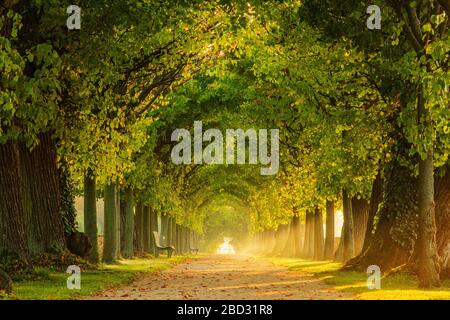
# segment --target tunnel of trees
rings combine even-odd
[[[381,30],[367,30],[366,3],[359,1],[221,1],[79,0],[77,4],[81,9],[81,30],[66,29],[68,1],[6,0],[0,8],[0,269],[10,273],[39,264],[43,257],[68,255],[68,237],[76,231],[74,196],[84,196],[84,231],[93,244],[87,259],[94,263],[132,257],[141,252],[153,253],[155,242],[152,231],[160,231],[164,242],[175,246],[179,254],[187,253],[192,246],[213,244],[222,235],[218,230],[225,224],[236,232],[232,236],[254,252],[322,260],[345,261],[344,269],[364,270],[370,265],[378,265],[384,273],[401,266],[417,274],[421,288],[435,286],[450,273],[450,179],[448,170],[450,141],[449,76],[450,49],[449,28],[450,3],[446,0],[378,1],[383,13]],[[194,121],[202,121],[203,129],[279,129],[280,167],[276,175],[260,175],[261,165],[175,164],[171,159],[173,130],[181,128],[194,132]],[[97,215],[104,214],[104,242],[101,253],[97,243]],[[342,236],[335,235],[337,210],[343,213]],[[104,212],[96,212],[96,199],[104,200]]]

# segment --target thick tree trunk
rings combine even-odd
[[[172,217],[168,217],[167,220],[167,235],[166,244],[167,246],[172,245],[174,245],[171,242],[172,238],[173,234],[172,236],[173,231],[172,226]]]
[[[300,218],[297,211],[293,217],[291,226],[294,236],[294,241],[295,245],[294,256],[297,257],[301,257],[303,246],[303,240],[302,236]]]
[[[176,248],[177,254],[181,255],[183,254],[183,250],[181,242],[181,238],[182,228],[180,225],[176,224],[176,242],[175,246]]]
[[[120,224],[120,234],[119,236],[120,240],[119,244],[120,246],[120,250],[118,254],[118,257],[123,256],[125,248],[126,236],[126,204],[125,197],[122,197],[119,202],[119,206],[120,214],[119,218]]]
[[[314,259],[317,260],[323,260],[324,250],[324,245],[323,224],[323,219],[321,210],[317,207],[315,208],[314,219]]]
[[[432,133],[433,125],[428,111],[425,105],[425,101],[421,90],[420,90],[417,103],[418,109],[418,117],[419,121],[424,120],[423,124],[425,129],[424,135],[429,141],[427,144],[427,153],[425,159],[419,159],[418,193],[419,221],[418,244],[417,243],[418,253],[418,265],[419,287],[427,288],[440,285],[439,270],[439,261],[437,253],[436,236],[435,206],[434,199],[434,164]]]
[[[288,236],[287,237],[286,243],[282,252],[283,256],[290,257],[294,257],[297,250],[298,240],[297,242],[294,222],[296,218],[294,214],[291,220],[291,222],[288,227],[287,232]]]
[[[287,238],[287,232],[289,227],[289,223],[285,225],[279,225],[277,230],[275,234],[275,243],[272,255],[278,255],[282,254],[282,252],[286,244]]]
[[[313,228],[313,213],[309,211],[306,211],[305,224],[304,242],[303,253],[303,257],[307,258],[311,258],[313,254],[312,250],[311,249],[313,245],[313,241],[312,238],[314,237]]]
[[[435,182],[436,221],[438,227],[437,236],[437,246],[440,259],[441,278],[450,278],[450,170],[447,169],[446,174],[442,177],[436,177]]]
[[[358,255],[361,252],[363,245],[366,232],[370,206],[368,201],[364,199],[358,199],[354,197],[351,201],[352,203],[352,210],[354,226],[354,255]]]
[[[142,214],[143,218],[143,248],[145,252],[150,253],[152,252],[151,243],[151,230],[150,213],[151,211],[149,205],[145,205],[143,208]]]
[[[369,265],[378,265],[383,272],[387,272],[393,268],[407,263],[410,259],[414,250],[415,236],[417,233],[417,180],[411,171],[394,160],[385,170],[383,186],[384,191],[382,204],[377,215],[378,221],[375,232],[370,241],[366,250],[356,257],[347,263],[346,268],[365,271]]]
[[[121,229],[123,224],[122,221],[122,214],[120,213],[124,212],[124,207],[122,211],[121,208],[121,198],[120,189],[119,185],[116,184],[115,193],[116,191],[115,199],[116,226],[116,242],[117,240],[116,249],[116,257],[119,258],[121,257],[122,250],[122,234]]]
[[[343,256],[344,261],[347,261],[354,257],[355,248],[354,243],[354,230],[353,232],[354,226],[352,208],[352,203],[351,199],[347,194],[346,190],[344,188],[343,193],[343,206],[344,224],[343,245],[344,249]]]
[[[374,233],[375,228],[374,223],[374,219],[378,211],[379,206],[382,201],[383,197],[383,184],[380,171],[379,171],[373,183],[370,201],[370,206],[368,215],[366,231],[365,233],[363,247],[361,252],[364,252],[368,247]]]
[[[190,230],[189,228],[185,228],[185,240],[184,238],[185,242],[184,244],[185,246],[185,252],[190,253]]]
[[[310,213],[310,222],[309,229],[310,227],[308,246],[308,257],[312,259],[314,257],[315,239],[315,225],[316,217],[313,210]]]
[[[150,216],[150,221],[149,219],[150,225],[150,235],[149,233],[150,241],[150,248],[151,252],[155,253],[156,248],[156,244],[154,234],[155,231],[158,232],[158,217],[156,212],[151,207]]]
[[[113,183],[109,183],[111,184],[106,185],[104,191],[104,239],[103,258],[104,262],[109,263],[114,262],[117,258],[117,222],[116,196],[117,194],[116,189],[116,185]]]
[[[167,238],[168,232],[167,234],[168,228],[168,216],[166,213],[162,213],[160,217],[161,217],[161,223],[160,238],[161,244],[162,246],[166,246],[167,242]]]
[[[137,201],[135,209],[136,213],[135,221],[136,239],[136,251],[139,252],[143,252],[144,243],[143,238],[143,224],[144,226],[143,217],[143,207],[142,202],[138,201]]]
[[[343,261],[344,259],[344,246],[343,242],[344,242],[343,238],[344,232],[344,225],[342,225],[341,231],[341,235],[339,238],[337,247],[335,251],[334,258],[335,261]]]
[[[132,191],[129,187],[125,192],[125,201],[126,205],[125,212],[126,216],[125,223],[125,241],[124,252],[123,254],[125,258],[132,258],[134,254],[134,248],[133,243],[134,235],[133,237],[134,229],[134,196]]]
[[[176,240],[176,225],[175,218],[171,218],[171,222],[170,220],[171,226],[171,232],[169,240],[169,245],[175,246]]]
[[[186,242],[186,227],[182,226],[181,227],[181,235],[180,240],[181,250],[182,254],[186,254],[187,253]]]
[[[86,235],[89,239],[92,245],[92,249],[89,253],[88,258],[90,262],[97,263],[99,260],[98,245],[97,236],[98,238],[97,221],[96,198],[96,181],[91,170],[84,176],[84,231]]]
[[[327,201],[326,204],[326,236],[324,254],[324,259],[327,260],[332,260],[334,255],[335,230],[335,218],[334,201]]]
[[[5,144],[0,144],[0,256],[8,256],[19,260],[23,263],[28,264],[29,259],[27,243],[28,243],[25,225],[25,215],[22,204],[23,204],[22,184],[20,168],[20,157],[17,143],[8,142]]]
[[[58,250],[62,251],[66,249],[66,243],[60,203],[59,173],[57,168],[56,147],[50,133],[43,133],[39,135],[39,144],[31,151],[23,144],[20,145],[20,158],[23,181],[23,201],[25,216],[25,224],[27,233],[28,247],[31,254],[38,254]]]

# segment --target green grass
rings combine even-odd
[[[35,271],[38,279],[17,281],[13,283],[13,293],[5,298],[8,299],[38,300],[67,299],[76,299],[103,289],[114,287],[120,284],[129,283],[138,275],[142,273],[152,272],[162,270],[169,268],[174,264],[181,262],[192,257],[184,256],[178,256],[170,258],[138,258],[127,260],[120,260],[114,264],[102,265],[96,270],[81,270],[81,290],[69,290],[66,285],[67,277],[70,275],[61,271],[56,271],[49,268],[37,268]]]
[[[337,262],[325,261],[316,261],[286,258],[271,258],[263,257],[262,259],[269,261],[276,265],[287,267],[290,270],[307,272],[312,274],[334,288],[337,292],[349,292],[354,293],[356,299],[369,300],[422,300],[435,299],[450,300],[450,280],[444,281],[440,288],[428,289],[419,289],[416,277],[406,274],[398,273],[382,277],[381,282],[381,289],[377,290],[372,290],[367,288],[367,274],[362,272],[348,271],[341,271],[342,264]]]

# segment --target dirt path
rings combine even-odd
[[[253,300],[266,299],[270,300],[283,299],[295,300],[326,299],[352,299],[352,295],[337,292],[309,274],[301,271],[289,271],[285,268],[275,266],[270,263],[245,256],[236,256],[214,255],[195,259],[177,265],[171,269],[144,275],[129,285],[103,291],[87,299],[147,299],[154,300],[189,299],[200,299],[211,300],[220,299]]]

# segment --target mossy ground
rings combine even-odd
[[[368,289],[367,284],[367,279],[368,275],[362,272],[346,271],[341,271],[342,264],[337,262],[327,261],[316,261],[288,258],[275,258],[259,257],[262,259],[267,260],[276,265],[284,266],[293,271],[304,271],[312,274],[334,288],[338,292],[350,292],[355,293],[355,298],[365,300],[422,300],[435,299],[450,300],[450,280],[443,281],[440,288],[426,289],[418,289],[418,282],[416,277],[408,274],[397,273],[381,277],[381,289]]]

